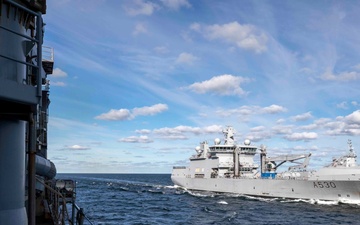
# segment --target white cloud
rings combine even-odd
[[[143,129],[139,130],[135,130],[136,133],[143,134],[147,134],[151,133],[151,130],[146,129]]]
[[[155,129],[154,132],[156,134],[166,135],[173,134],[180,134],[190,132],[190,133],[199,134],[201,133],[201,129],[199,127],[183,126],[178,126],[174,128],[169,128],[167,127],[159,129]]]
[[[195,92],[203,94],[209,92],[210,92],[221,95],[245,95],[246,93],[240,86],[242,83],[249,82],[249,79],[238,76],[229,75],[227,74],[223,74],[225,75],[216,76],[208,80],[202,82],[198,82],[191,85],[186,88],[189,89]]]
[[[190,29],[196,31],[200,31],[201,29],[201,25],[198,23],[193,23],[190,25]]]
[[[200,127],[196,127],[186,126],[181,125],[176,127],[170,128],[166,127],[158,129],[153,129],[153,133],[161,137],[161,138],[172,139],[188,139],[186,135],[188,133],[190,133],[194,135],[197,135],[209,133],[221,133],[222,129],[222,126],[217,125],[213,125],[201,128]]]
[[[313,117],[311,113],[312,112],[308,112],[298,115],[292,117],[291,119],[294,121],[303,121],[311,119]]]
[[[316,124],[308,124],[310,125],[305,125],[300,127],[300,129],[307,130],[314,130],[318,128],[318,125]]]
[[[129,120],[133,119],[137,116],[144,116],[153,115],[164,112],[164,111],[168,110],[168,106],[165,104],[156,104],[152,106],[147,106],[139,108],[134,108],[130,111],[129,109],[123,109],[115,110],[117,109],[112,109],[108,112],[95,117],[95,119],[104,120],[112,120],[116,121],[121,120]]]
[[[123,120],[129,120],[133,118],[129,110],[127,109],[121,109],[117,110],[115,109],[111,109],[109,112],[101,114],[101,115],[95,117],[95,119],[102,120],[116,120],[114,121]]]
[[[360,64],[358,64],[352,67],[356,70],[360,70]]]
[[[345,117],[345,121],[349,124],[355,124],[360,125],[360,110],[356,110],[358,111],[355,111],[349,115]]]
[[[290,141],[298,141],[303,140],[305,141],[317,139],[318,136],[317,133],[313,132],[303,132],[301,133],[293,133],[285,136],[285,140],[286,139]]]
[[[164,111],[168,110],[168,106],[165,104],[158,104],[151,106],[147,106],[140,108],[134,108],[132,111],[133,116],[142,116],[153,115],[164,112]]]
[[[246,116],[258,114],[275,114],[283,112],[286,112],[287,110],[285,107],[277,105],[272,105],[267,107],[253,106],[242,106],[238,108],[232,109],[224,109],[218,110],[215,112],[219,115],[224,116],[237,115]],[[284,122],[282,119],[281,122]]]
[[[57,81],[51,81],[50,84],[52,86],[57,86],[62,87],[66,86],[66,83],[65,82]]]
[[[332,120],[328,118],[322,118],[318,120],[315,121],[313,125],[308,125],[308,127],[300,127],[304,129],[308,128],[311,129],[311,128],[315,129],[316,128],[325,130],[324,133],[331,136],[346,135],[356,136],[360,135],[360,110],[358,110],[344,117],[343,116],[339,116],[334,119],[336,120]]]
[[[344,82],[351,81],[360,80],[360,73],[358,72],[353,71],[349,72],[348,71],[342,72],[338,74],[334,74],[330,69],[326,69],[328,70],[319,77],[323,80],[334,81],[339,81]]]
[[[132,136],[124,138],[118,140],[119,142],[134,143],[150,143],[154,141],[150,139],[149,138],[149,137],[145,135],[141,135],[143,136]]]
[[[87,150],[92,149],[90,147],[78,145],[74,145],[70,146],[66,146],[65,149],[70,150]]]
[[[171,9],[173,10],[177,10],[181,8],[181,7],[185,7],[190,8],[191,6],[191,4],[186,0],[161,0],[161,1],[166,7]]]
[[[60,78],[67,77],[67,73],[63,71],[59,68],[56,68],[52,71],[54,72],[50,75],[49,76],[49,77],[56,78]]]
[[[165,46],[158,46],[154,48],[154,51],[157,53],[164,54],[169,52],[168,48]]]
[[[273,104],[273,105],[266,107],[263,108],[259,111],[262,113],[271,114],[275,114],[281,112],[286,112],[287,110],[287,109],[281,106]]]
[[[132,16],[143,15],[152,15],[155,10],[159,9],[159,7],[157,4],[150,2],[142,0],[133,0],[135,1],[130,1],[131,3],[132,4],[124,5],[124,8],[127,14]]]
[[[239,48],[244,49],[251,50],[257,53],[261,53],[267,50],[267,46],[266,45],[268,37],[263,33],[258,30],[255,26],[244,24],[246,25],[242,25],[235,21],[227,24],[218,25],[218,24],[208,26],[200,27],[200,25],[195,23],[191,25],[190,29],[201,32],[204,36],[210,40],[221,40],[236,46]]]
[[[263,126],[256,126],[258,127],[254,127],[249,130],[252,132],[257,132],[264,131],[266,128]]]
[[[141,33],[147,33],[147,30],[145,26],[143,25],[145,24],[139,23],[137,25],[136,23],[133,33],[133,35],[137,35]]]
[[[250,139],[249,140],[258,142],[263,140],[265,139],[269,139],[274,135],[270,132],[265,130],[265,129],[266,128],[262,129],[264,127],[259,126],[261,127],[255,127],[247,136],[246,134],[246,139]]]
[[[194,63],[194,62],[199,59],[195,56],[189,53],[184,52],[180,54],[176,60],[176,63],[181,64],[190,64],[190,65]]]
[[[337,108],[346,109],[348,108],[347,102],[345,101],[343,102],[342,102],[336,105]]]
[[[222,126],[218,125],[213,125],[209,126],[203,128],[204,133],[220,133],[222,130]]]
[[[291,125],[276,125],[278,126],[274,126],[272,129],[275,134],[288,134],[292,133],[292,129],[295,127]]]

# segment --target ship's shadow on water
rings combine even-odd
[[[173,185],[168,174],[60,174],[57,178],[69,178],[77,180],[77,202],[83,206],[88,217],[96,224],[171,224],[247,224],[360,224],[360,205],[343,204],[335,202],[319,202],[297,199],[262,198],[247,196],[199,191],[189,191]]]

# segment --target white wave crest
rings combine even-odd
[[[220,201],[216,203],[221,204],[227,205],[228,203],[225,201]]]

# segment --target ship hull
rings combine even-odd
[[[278,198],[301,199],[309,199],[327,201],[337,201],[345,203],[351,203],[360,204],[360,181],[323,180],[319,181],[315,180],[267,179],[227,178],[188,178],[185,176],[172,176],[172,180],[174,184],[190,190],[197,190],[237,194],[253,196]]]

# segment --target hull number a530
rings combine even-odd
[[[336,188],[336,184],[333,182],[325,182],[327,181],[322,182],[318,181],[320,182],[313,182],[314,188]]]

